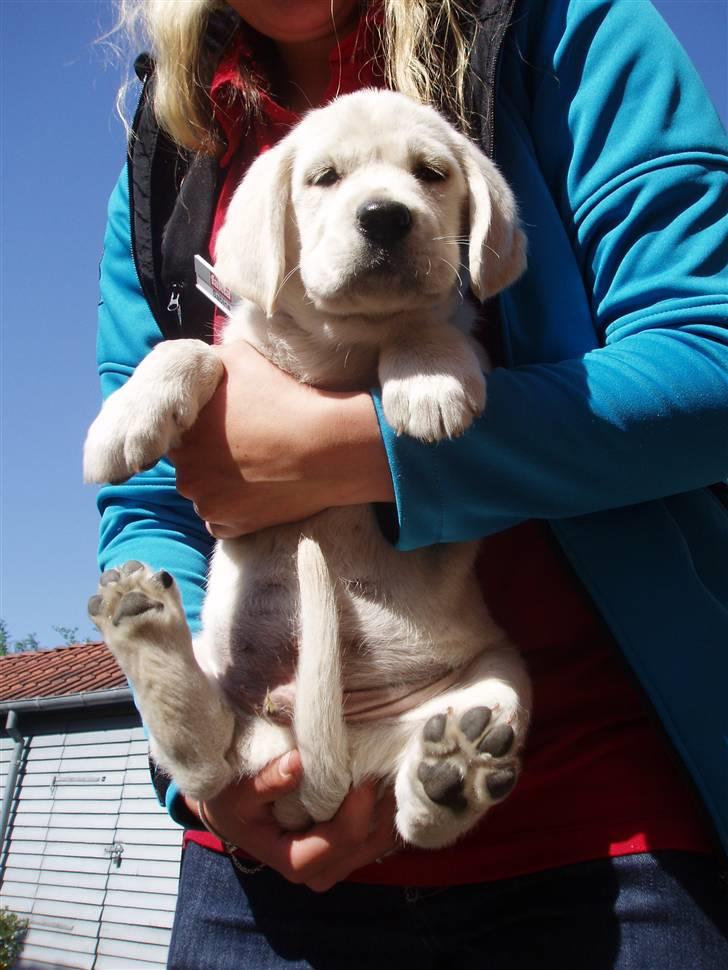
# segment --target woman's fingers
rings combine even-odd
[[[303,774],[300,753],[294,749],[271,762],[252,778],[252,789],[260,804],[267,805],[275,801],[280,797],[298,787]]]
[[[291,881],[304,884],[315,891],[325,891],[358,869],[393,851],[397,846],[394,824],[394,795],[389,789],[378,802],[374,784],[365,784],[351,791],[333,819],[315,826],[306,832],[282,835],[280,841],[284,859],[282,873]]]
[[[319,892],[327,890],[350,875],[354,871],[377,861],[397,851],[402,846],[398,840],[394,824],[395,809],[393,792],[389,791],[375,806],[372,827],[367,839],[346,854],[332,857],[329,864],[324,867],[314,876],[306,882],[307,887]]]
[[[206,801],[204,807],[207,824],[227,841],[253,851],[248,839],[251,825],[262,822],[269,826],[272,820],[270,808],[272,803],[298,787],[302,776],[302,767],[299,751],[292,750],[269,763],[256,775],[229,786],[213,798]],[[188,801],[187,805],[197,814],[196,807]]]
[[[281,829],[272,812],[273,803],[299,786],[302,775],[300,752],[293,750],[273,761],[252,778],[246,778],[205,802],[204,809],[207,824],[218,836],[251,854],[254,858],[276,870],[291,882],[303,884],[316,891],[325,891],[354,871],[395,850],[397,842],[394,826],[395,805],[393,792],[389,788],[379,799],[375,783],[365,783],[350,791],[332,820],[314,825],[304,832],[289,832]]]
[[[370,834],[376,798],[373,785],[366,784],[350,791],[334,817],[329,821],[317,824],[305,832],[290,834],[287,839],[292,869],[300,875],[312,875],[329,864],[332,858],[359,848],[366,841]]]

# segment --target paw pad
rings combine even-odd
[[[88,600],[87,609],[89,614],[92,618],[100,614],[103,606],[103,597],[97,593]]]
[[[491,798],[497,801],[503,799],[510,793],[516,782],[516,771],[513,765],[508,765],[490,772],[486,777],[486,789]]]
[[[102,573],[99,580],[99,586],[104,587],[116,583],[119,581],[121,575],[119,570],[115,569],[111,569]]]
[[[478,744],[476,749],[483,754],[488,754],[494,757],[500,758],[507,754],[513,743],[515,736],[513,729],[508,724],[502,724],[496,726],[485,734]]]
[[[492,710],[488,707],[483,706],[470,709],[462,717],[459,724],[460,730],[468,740],[474,741],[482,734],[492,718]]]
[[[423,759],[417,767],[417,777],[428,800],[459,814],[469,807],[482,811],[490,804],[506,797],[515,785],[518,773],[517,762],[512,756],[516,735],[513,727],[500,718],[495,708],[483,705],[470,708],[458,716],[452,709],[432,716],[423,725],[421,737]]]
[[[423,734],[424,740],[435,743],[439,742],[443,739],[447,722],[445,714],[438,714],[430,718],[426,723],[423,730]]]
[[[174,578],[165,570],[154,572],[138,560],[130,560],[122,565],[105,571],[100,578],[97,593],[88,600],[88,613],[108,639],[113,629],[124,626],[126,621],[132,621],[147,614],[161,617],[165,614],[169,618],[174,615],[183,620],[179,598],[174,587]]]
[[[121,573],[125,575],[130,575],[144,568],[143,564],[136,560],[130,560],[125,563],[121,568]]]
[[[436,764],[421,762],[418,769],[418,776],[429,799],[439,805],[445,806],[454,811],[464,810],[467,806],[467,802],[463,792],[463,779],[457,766],[451,762],[443,762]]]
[[[152,600],[142,592],[136,591],[132,591],[123,596],[113,615],[112,622],[117,627],[124,619],[137,616],[152,610],[161,610],[164,604]]]

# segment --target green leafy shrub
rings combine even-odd
[[[21,952],[28,927],[28,921],[12,912],[6,907],[0,910],[0,970],[10,970]]]

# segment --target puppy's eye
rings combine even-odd
[[[437,182],[442,182],[447,180],[449,173],[444,169],[434,167],[434,166],[423,163],[415,167],[413,174],[419,181],[432,183]]]
[[[334,167],[328,167],[317,171],[310,175],[308,179],[308,184],[320,187],[326,187],[334,185],[339,181],[341,177]]]

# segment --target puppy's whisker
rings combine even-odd
[[[334,10],[334,0],[330,0],[330,15],[337,48],[337,57],[339,68],[335,97],[338,97],[341,91],[341,87],[343,74],[343,61],[341,51],[341,46],[336,24],[336,18]],[[358,27],[357,29],[357,42],[358,40]]]
[[[440,256],[439,259],[447,265],[453,270],[460,286],[462,289],[463,283],[462,278],[457,268],[453,264],[443,257]]]
[[[285,275],[281,283],[276,292],[274,298],[274,302],[277,298],[286,284],[290,279],[300,268],[300,263],[298,263]]]
[[[451,241],[461,243],[465,243],[469,241],[468,237],[463,235],[443,235],[441,236],[432,237],[432,241]]]
[[[294,266],[285,276],[282,282],[281,286],[285,285],[285,284],[300,268],[300,262]]]
[[[486,249],[493,254],[496,258],[500,259],[501,257],[499,253],[494,249],[486,244],[484,244]]]

